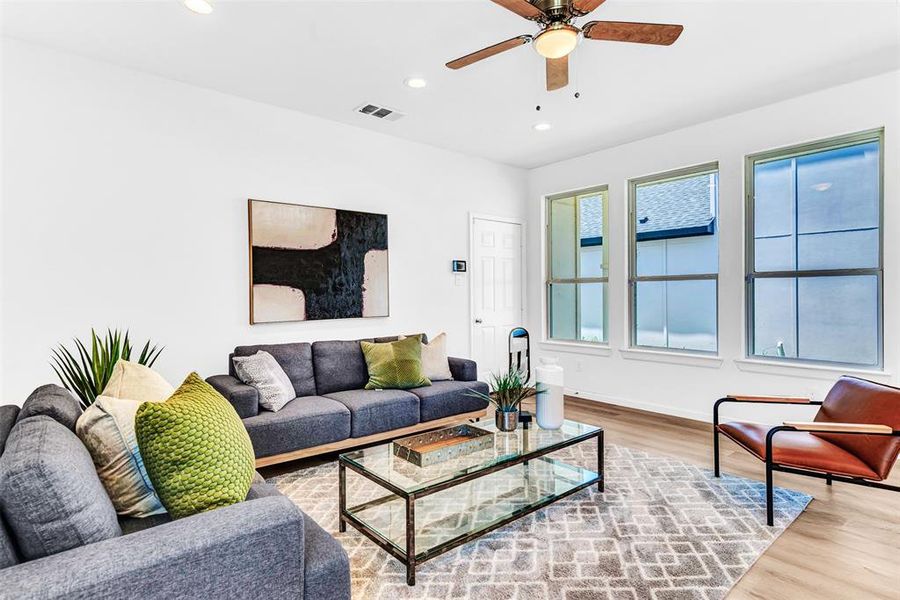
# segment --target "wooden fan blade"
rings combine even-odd
[[[593,21],[584,25],[583,30],[584,37],[595,40],[613,41],[660,45],[671,45],[676,41],[683,31],[683,25],[604,21]]]
[[[541,10],[526,0],[491,0],[495,3],[527,19],[534,20],[539,20],[546,19],[547,15]]]
[[[456,70],[470,65],[474,63],[511,49],[528,43],[532,40],[532,36],[528,35],[522,35],[485,48],[446,63],[447,68]]]
[[[579,16],[585,15],[593,11],[606,1],[604,0],[573,0],[571,7],[572,12]]]
[[[546,75],[547,91],[552,91],[566,87],[569,82],[569,64],[568,55],[557,59],[546,59]]]

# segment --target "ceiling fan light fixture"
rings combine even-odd
[[[199,14],[210,14],[213,10],[213,6],[210,0],[184,0],[184,5],[190,10]]]
[[[558,23],[550,26],[538,35],[533,42],[534,47],[538,54],[548,59],[556,59],[564,57],[571,53],[578,46],[580,30],[572,25],[562,23]]]

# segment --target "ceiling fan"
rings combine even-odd
[[[536,51],[546,59],[546,75],[547,91],[553,91],[567,86],[569,78],[568,56],[577,46],[581,37],[594,40],[627,42],[668,46],[675,42],[683,31],[683,25],[608,21],[591,21],[579,27],[572,23],[575,19],[588,14],[603,4],[605,0],[491,0],[497,4],[539,25],[541,30],[535,35],[521,35],[477,51],[447,63],[447,67],[455,70],[525,44],[533,43]]]

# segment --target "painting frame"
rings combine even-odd
[[[388,214],[308,204],[302,204],[247,198],[248,247],[248,270],[249,324],[254,325],[276,323],[339,320],[361,318],[386,318],[390,316],[390,279],[388,231]],[[300,293],[304,300],[303,311],[307,310],[306,299],[307,290],[282,283],[270,284],[258,282],[260,270],[270,272],[271,268],[260,269],[261,259],[260,253],[271,252],[310,252],[323,251],[341,243],[341,235],[351,235],[339,230],[338,224],[342,219],[374,225],[375,234],[364,233],[369,245],[364,253],[361,248],[351,248],[362,262],[362,276],[357,272],[358,294],[356,288],[351,287],[343,295],[351,298],[351,304],[359,304],[359,314],[322,314],[322,310],[315,311],[313,318],[306,312],[302,318],[260,318],[260,301],[257,288],[261,286],[285,287]],[[254,206],[263,206],[277,210],[295,210],[299,213],[333,213],[335,222],[330,243],[310,248],[286,248],[255,245]],[[375,314],[366,314],[366,284],[373,282],[366,279],[368,259],[373,250],[376,256],[384,255],[377,262],[379,269],[375,275],[378,279],[375,287],[381,289],[369,299],[376,301]],[[332,267],[332,277],[346,278],[342,256],[337,265]],[[351,267],[359,272],[360,265],[354,263]],[[340,290],[347,286],[337,285]],[[347,249],[341,246],[342,253]]]

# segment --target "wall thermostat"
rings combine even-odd
[[[462,272],[467,272],[467,266],[466,261],[462,260],[452,260],[452,271],[457,273]]]

